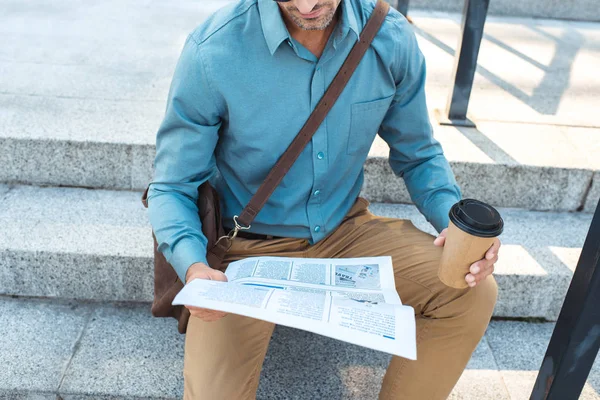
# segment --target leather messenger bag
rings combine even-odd
[[[249,229],[254,219],[310,140],[345,87],[384,21],[390,6],[382,0],[378,0],[375,9],[356,43],[325,93],[292,143],[279,159],[241,214],[233,219],[235,228],[226,234],[222,225],[218,193],[207,181],[198,187],[197,212],[202,225],[202,231],[208,240],[207,249],[207,261],[211,268],[224,270],[223,260],[238,232],[244,229]],[[189,310],[183,306],[175,306],[171,304],[175,296],[184,286],[173,268],[159,250],[156,238],[153,232],[154,246],[154,298],[151,310],[153,317],[172,317],[178,319],[178,332],[185,333],[190,315]],[[142,203],[148,208],[147,200],[149,185],[142,196]]]

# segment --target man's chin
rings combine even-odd
[[[303,30],[308,30],[306,31],[313,30],[324,30],[327,26],[328,25],[318,24],[303,23],[298,26]]]
[[[312,19],[305,19],[296,15],[293,19],[296,24],[300,29],[307,30],[323,30],[328,27],[332,20],[329,15],[323,15],[318,18]]]

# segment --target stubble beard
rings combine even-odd
[[[329,4],[322,5],[321,8],[327,8],[323,15],[315,19],[305,19],[301,17],[297,14],[298,10],[294,6],[286,7],[286,12],[287,10],[289,16],[292,20],[300,29],[305,30],[324,30],[330,25],[334,18],[336,11],[337,10],[333,7],[333,3],[327,3]]]

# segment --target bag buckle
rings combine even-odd
[[[251,224],[246,227],[245,227],[239,224],[238,220],[239,216],[235,215],[233,218],[234,225],[234,229],[232,229],[227,236],[232,240],[235,239],[235,238],[240,230],[247,230],[251,228]]]
[[[234,227],[227,235],[220,237],[217,241],[218,244],[222,239],[226,239],[230,241],[234,240],[238,234],[240,230],[247,230],[251,228],[251,224],[246,227],[241,225],[238,221],[239,216],[237,215],[233,216]]]

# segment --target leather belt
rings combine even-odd
[[[238,231],[237,237],[239,237],[252,240],[269,240],[282,238],[284,237],[278,236],[268,235],[249,232],[247,231],[239,230],[241,231]],[[234,228],[230,228],[224,227],[225,231],[228,232],[232,230]]]

